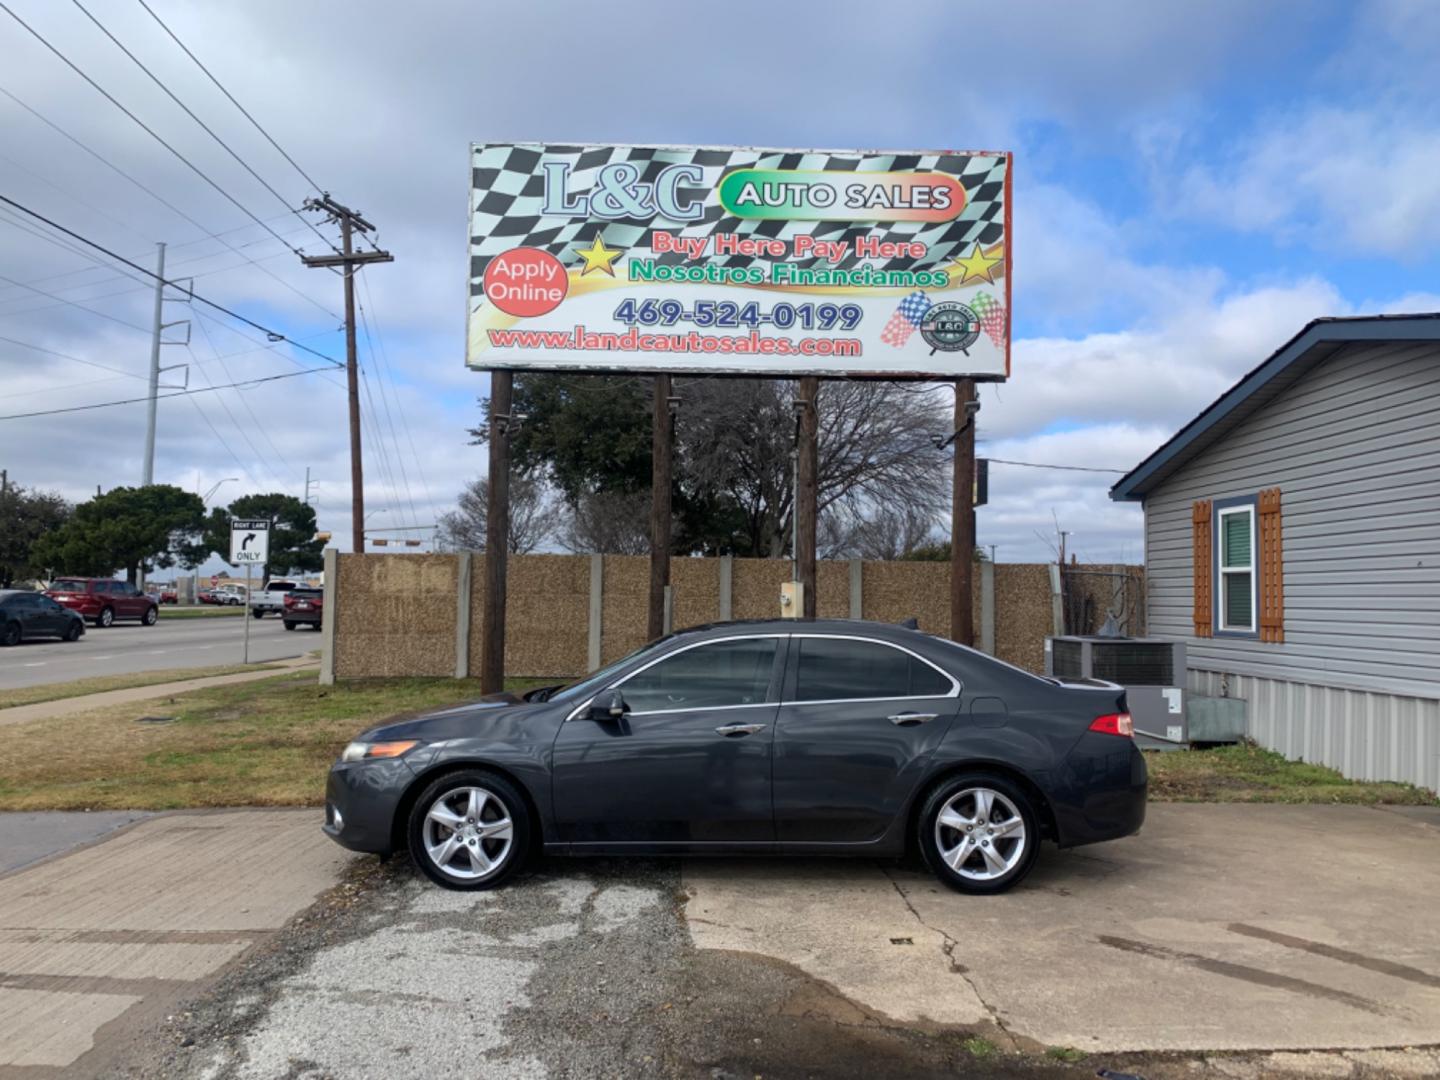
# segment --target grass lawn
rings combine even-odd
[[[242,606],[205,606],[185,607],[162,605],[160,609],[160,616],[161,620],[195,618],[222,617],[232,617],[244,615],[248,609]]]
[[[233,685],[196,690],[166,699],[9,726],[0,742],[0,810],[83,809],[171,809],[183,807],[301,805],[321,805],[325,775],[343,745],[365,728],[399,714],[438,707],[479,697],[478,681],[445,679],[378,680],[321,687],[313,670]],[[140,722],[143,716],[174,717],[167,723]]]
[[[478,680],[392,679],[319,686],[313,669],[227,686],[197,689],[167,698],[6,726],[0,739],[0,810],[93,809],[166,809],[219,806],[320,805],[327,770],[344,744],[365,728],[395,716],[478,698]],[[1152,798],[1161,801],[1262,801],[1266,802],[1434,804],[1434,796],[1404,784],[1350,782],[1325,767],[1293,762],[1255,747],[1245,745],[1214,750],[1148,754]],[[542,680],[515,680],[509,687],[518,691],[542,684]],[[170,717],[163,723],[143,722],[142,717]],[[147,673],[159,680],[174,673]]]
[[[171,682],[256,671],[277,670],[276,665],[264,665],[250,664],[160,670],[85,678],[59,683],[43,684],[0,691],[0,709],[70,698],[109,691],[150,686]]]
[[[1436,797],[1423,789],[1400,783],[1351,781],[1326,766],[1288,760],[1279,754],[1248,743],[1211,749],[1146,753],[1150,779],[1149,796],[1154,801],[1191,802],[1244,802],[1436,805]]]

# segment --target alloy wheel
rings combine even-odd
[[[1021,863],[1029,842],[1023,816],[1013,802],[1001,792],[983,787],[972,787],[956,792],[941,808],[935,820],[935,840],[940,855],[950,869],[962,877],[976,881],[993,881],[1006,875]]]
[[[447,875],[469,882],[484,880],[498,873],[508,861],[512,851],[514,830],[510,811],[502,799],[492,791],[479,786],[462,786],[445,791],[429,806],[423,826],[423,841],[426,855],[437,868]]]

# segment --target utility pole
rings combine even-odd
[[[343,268],[346,342],[346,363],[350,443],[352,498],[352,550],[357,554],[364,553],[364,500],[355,316],[354,273],[363,264],[393,261],[393,255],[386,251],[354,252],[352,245],[354,231],[367,234],[375,228],[357,212],[336,202],[325,192],[320,199],[306,199],[304,209],[326,213],[329,221],[341,224],[342,250],[339,254],[301,258],[308,268]]]
[[[797,409],[798,433],[795,500],[796,528],[795,572],[802,589],[802,617],[815,618],[817,611],[816,569],[818,476],[818,377],[811,376],[799,379]]]
[[[153,483],[161,348],[163,321],[165,242],[157,243],[157,261],[150,365],[148,387],[146,442],[142,478],[142,486],[149,486]]]
[[[669,374],[655,375],[652,433],[652,497],[650,527],[651,539],[650,573],[647,633],[650,641],[660,637],[665,633],[665,591],[670,583],[670,565],[673,461],[673,412],[672,378]]]
[[[503,690],[505,642],[509,521],[510,443],[513,406],[513,373],[508,371],[492,371],[489,422],[485,578],[480,675],[482,694],[498,693]]]
[[[974,498],[975,444],[975,414],[979,410],[974,379],[956,380],[953,487],[952,492],[951,639],[963,645],[974,646],[973,610],[973,559],[976,541]]]

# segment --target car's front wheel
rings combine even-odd
[[[152,605],[147,608],[142,619],[144,625],[148,626],[152,626],[156,624],[158,620],[158,607]]]
[[[103,628],[108,628],[112,626],[114,621],[114,613],[112,608],[105,607],[96,618],[96,626]]]
[[[927,864],[944,883],[960,891],[975,894],[996,894],[1016,885],[1030,870],[1037,856],[1040,840],[1037,816],[1030,798],[1018,785],[1003,777],[985,773],[966,773],[946,779],[929,794],[919,818],[919,846]]]
[[[496,887],[519,869],[530,846],[531,822],[527,806],[519,791],[505,778],[484,770],[468,770],[444,775],[427,787],[416,802],[408,823],[409,848],[418,867],[432,880],[451,889],[478,890]]]
[[[68,642],[73,642],[78,641],[84,632],[83,620],[75,619],[70,624],[64,634],[64,640]]]

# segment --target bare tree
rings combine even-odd
[[[861,508],[850,506],[833,507],[820,517],[817,547],[821,558],[858,558],[874,560],[892,560],[906,558],[933,539],[938,517],[934,506],[897,505]]]
[[[932,520],[949,501],[948,456],[935,449],[934,438],[949,433],[950,404],[935,387],[890,383],[830,382],[823,384],[817,404],[819,416],[818,510],[839,520],[862,520],[882,512],[903,521]],[[690,497],[724,500],[735,507],[749,551],[762,555],[782,555],[788,551],[793,503],[793,457],[796,424],[791,387],[775,380],[709,380],[686,380],[678,391],[683,401],[677,424],[677,447]]]
[[[525,474],[518,474],[511,477],[508,549],[511,553],[524,554],[532,552],[554,536],[562,511],[540,478]],[[470,482],[459,497],[457,510],[439,516],[436,540],[437,549],[455,551],[484,551],[486,541],[488,480],[483,477]]]
[[[643,555],[649,552],[648,518],[650,501],[648,493],[599,492],[583,494],[570,509],[570,518],[558,532],[557,539],[562,548],[576,554],[602,554]]]

